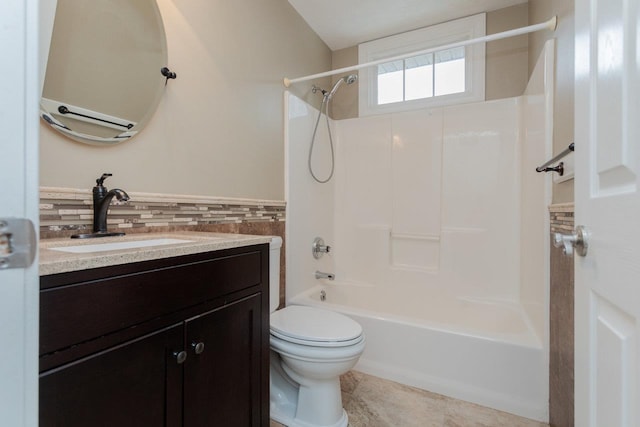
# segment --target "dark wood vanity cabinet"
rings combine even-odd
[[[133,426],[140,427],[269,426],[268,244],[260,245],[41,277],[40,398],[40,426]]]
[[[180,324],[106,350],[90,356],[42,373],[40,379],[40,426],[110,426],[127,425],[150,426],[180,425],[180,410],[168,402],[180,402],[180,367],[170,359],[171,349],[179,349],[182,342],[182,328]]]
[[[194,350],[200,343],[205,344],[203,351],[185,364],[184,377],[184,427],[223,426],[261,426],[260,412],[253,409],[260,407],[260,394],[252,392],[260,389],[260,342],[259,338],[260,322],[260,298],[255,295],[234,303],[222,310],[217,310],[187,322],[187,344]],[[268,369],[265,374],[268,379]]]

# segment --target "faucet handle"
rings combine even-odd
[[[105,179],[113,175],[110,173],[103,173],[101,177],[97,179],[96,178],[96,183],[98,186],[102,186]]]
[[[331,251],[331,247],[329,245],[325,245],[325,243],[323,239],[319,237],[316,237],[313,242],[312,247],[312,253],[314,258],[317,259],[322,258],[323,254],[328,253]]]

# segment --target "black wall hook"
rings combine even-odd
[[[165,84],[166,85],[169,79],[176,79],[177,76],[175,72],[172,72],[168,67],[164,67],[160,69],[162,75],[166,77]]]
[[[555,172],[559,174],[559,176],[563,176],[564,174],[564,162],[560,162],[557,166],[553,167],[546,167],[541,170],[537,170],[537,172]]]

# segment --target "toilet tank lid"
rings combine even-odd
[[[292,305],[286,307],[271,314],[270,321],[270,328],[279,334],[305,341],[330,342],[350,341],[362,335],[362,329],[361,325],[350,318],[338,313],[313,307],[305,306]]]

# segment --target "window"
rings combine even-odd
[[[484,43],[442,50],[381,64],[360,71],[360,115],[366,115],[408,110],[425,107],[472,101],[484,100]],[[359,45],[359,62],[362,63],[400,56],[407,53],[423,50],[485,35],[485,14],[481,14],[365,43]]]

